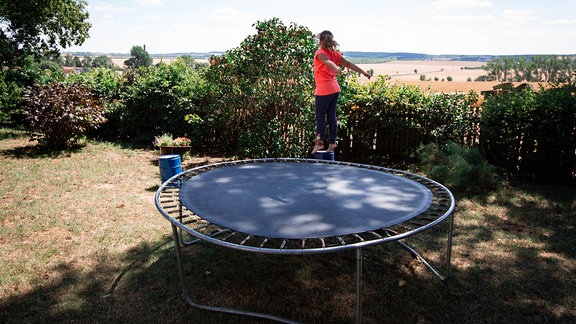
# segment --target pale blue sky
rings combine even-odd
[[[225,51],[236,47],[248,36],[256,33],[252,24],[278,16],[286,26],[293,23],[306,27],[316,34],[326,29],[333,32],[343,51],[413,52],[431,54],[475,54],[484,55],[535,54],[576,54],[576,0],[555,0],[551,1],[529,0],[349,0],[344,1],[298,0],[246,0],[242,1],[224,0],[88,0],[88,9],[92,26],[89,39],[80,47],[71,47],[65,51],[83,51],[128,53],[133,45],[145,45],[148,52],[152,54],[187,52]]]

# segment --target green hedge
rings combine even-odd
[[[541,88],[537,91],[526,89],[520,92],[510,91],[489,98],[484,102],[481,122],[482,148],[490,162],[503,168],[510,173],[542,181],[559,182],[572,182],[576,177],[576,100],[574,83],[556,85],[548,89]]]
[[[390,85],[383,76],[370,83],[352,82],[345,90],[351,94],[344,94],[340,104],[344,117],[344,122],[340,123],[340,141],[339,150],[342,159],[385,163],[406,164],[420,145],[433,142],[440,143],[451,141],[464,145],[474,145],[478,138],[478,112],[474,105],[479,97],[473,92],[452,94],[423,92],[417,86],[403,85]]]

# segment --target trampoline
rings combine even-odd
[[[156,192],[155,203],[161,214],[171,223],[175,244],[179,274],[184,297],[190,305],[203,309],[257,317],[288,323],[293,321],[272,315],[198,304],[189,296],[180,248],[202,242],[207,242],[228,248],[258,253],[293,255],[328,253],[354,249],[356,253],[356,322],[360,324],[362,315],[362,248],[394,241],[400,244],[417,258],[441,280],[445,280],[450,270],[453,224],[454,197],[448,189],[437,182],[415,174],[393,169],[346,162],[304,159],[255,159],[211,164],[191,169],[176,175],[164,182]],[[436,226],[446,220],[448,224],[445,260],[442,271],[435,268],[413,249],[401,240]]]

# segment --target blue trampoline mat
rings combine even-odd
[[[432,203],[432,192],[420,183],[404,177],[380,171],[344,165],[320,163],[299,163],[271,162],[263,163],[233,165],[207,171],[192,177],[181,186],[179,194],[182,204],[191,211],[210,222],[235,231],[272,238],[301,239],[329,237],[365,232],[395,225],[410,219],[426,211]]]

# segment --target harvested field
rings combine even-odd
[[[124,63],[126,60],[130,58],[131,57],[126,57],[122,58],[112,58],[112,62],[119,67],[124,68],[125,68]],[[168,63],[169,63],[175,59],[172,57],[168,58],[153,58],[153,64],[156,64],[161,62]]]
[[[453,81],[467,81],[469,77],[472,80],[476,79],[478,76],[485,75],[486,71],[482,69],[486,64],[486,62],[468,61],[439,61],[395,61],[377,64],[359,64],[364,69],[374,69],[374,76],[381,75],[388,75],[394,80],[406,80],[419,81],[422,74],[425,75],[427,80],[437,78],[440,80],[452,77]]]
[[[357,64],[365,70],[374,70],[374,76],[383,75],[389,75],[391,84],[406,84],[418,86],[423,91],[452,93],[455,92],[465,92],[474,91],[478,93],[485,90],[492,90],[494,86],[500,83],[495,81],[491,82],[477,82],[473,81],[479,76],[487,74],[485,70],[480,68],[486,65],[486,62],[468,61],[442,61],[397,61],[375,64]],[[420,75],[426,75],[426,81],[420,81]],[[537,83],[532,83],[535,88],[539,87]],[[452,78],[452,81],[447,81],[448,76]],[[515,87],[521,83],[514,83]],[[366,79],[362,77],[361,81]],[[438,77],[438,81],[434,80]]]

